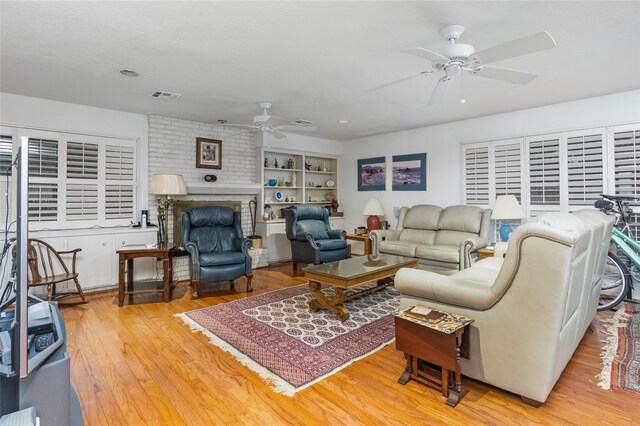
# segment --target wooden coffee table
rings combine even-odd
[[[303,269],[304,277],[308,279],[310,289],[315,299],[309,302],[309,308],[314,312],[320,309],[326,309],[335,313],[340,321],[346,321],[350,315],[343,302],[365,294],[369,294],[382,289],[393,284],[393,277],[400,268],[417,268],[417,259],[399,256],[381,255],[379,263],[375,264],[369,260],[367,256],[359,256],[348,259],[311,266]],[[358,292],[353,293],[347,296],[345,290],[377,279],[377,286]],[[321,283],[332,285],[334,289],[334,297],[329,300],[321,290]]]

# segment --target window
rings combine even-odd
[[[490,200],[489,197],[489,148],[486,146],[473,146],[464,149],[464,167],[465,173],[464,177],[465,189],[465,200],[466,204],[475,205],[488,205]]]
[[[31,229],[78,228],[97,225],[104,226],[128,225],[134,216],[136,204],[136,146],[134,141],[130,140],[2,127],[0,139],[0,170],[6,170],[18,149],[20,136],[29,136],[29,219]],[[6,214],[6,205],[2,202],[2,215]]]
[[[560,143],[559,139],[527,140],[528,149],[529,193],[529,200],[532,205],[560,205]]]
[[[567,144],[568,206],[585,207],[589,207],[593,206],[594,202],[599,199],[604,187],[604,178],[603,137],[602,133],[568,137]]]
[[[614,142],[609,149],[610,155],[609,167],[613,170],[613,182],[609,186],[609,191],[619,195],[627,195],[635,197],[636,201],[630,204],[634,211],[631,217],[631,233],[636,240],[640,239],[640,202],[638,199],[640,195],[640,123],[635,125],[617,126],[609,130],[609,139]]]

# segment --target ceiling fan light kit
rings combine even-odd
[[[489,67],[487,64],[552,48],[556,46],[554,40],[548,32],[541,32],[510,41],[478,52],[471,44],[456,43],[464,31],[464,27],[460,25],[450,25],[441,29],[439,33],[449,43],[439,51],[434,51],[420,47],[402,49],[402,52],[425,59],[431,62],[434,71],[424,71],[418,74],[376,87],[368,91],[373,91],[411,79],[415,77],[428,75],[433,72],[444,72],[445,76],[441,77],[436,84],[429,101],[430,106],[444,101],[452,80],[464,71],[473,76],[482,77],[517,84],[527,84],[537,77],[536,74],[495,67]]]

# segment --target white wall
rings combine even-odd
[[[387,213],[386,219],[395,227],[394,207],[409,206],[426,203],[444,206],[462,203],[461,165],[460,144],[466,142],[493,140],[626,123],[640,120],[640,90],[627,92],[478,118],[354,140],[344,143],[342,160],[343,168],[339,188],[341,197],[339,201],[347,219],[346,226],[348,231],[365,224],[366,220],[360,213],[369,198],[376,197],[380,199]],[[391,191],[391,156],[416,153],[427,152],[427,191]],[[356,160],[379,156],[387,156],[387,191],[357,191],[358,172]]]
[[[0,123],[4,125],[62,132],[132,139],[137,141],[138,147],[138,181],[140,182],[138,192],[138,209],[147,209],[147,192],[146,177],[148,175],[147,162],[148,130],[147,115],[137,114],[37,98],[23,96],[0,92]]]

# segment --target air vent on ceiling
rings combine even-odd
[[[299,120],[294,120],[293,123],[299,125],[311,125],[316,124],[312,121],[301,119],[297,119]]]
[[[164,91],[156,91],[152,92],[151,97],[162,99],[175,100],[176,100],[183,95],[175,93]]]

